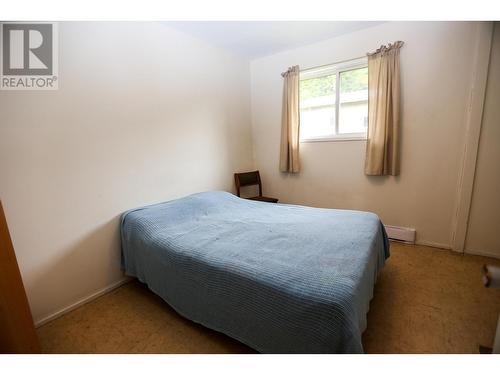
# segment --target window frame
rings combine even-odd
[[[367,57],[363,57],[359,58],[307,69],[301,70],[299,74],[299,87],[302,80],[322,77],[335,74],[336,75],[335,88],[335,134],[333,135],[322,136],[303,138],[302,137],[299,130],[299,142],[315,142],[348,141],[366,141],[368,132],[346,133],[339,134],[340,95],[340,74],[344,72],[368,67],[368,61]],[[299,117],[301,112],[300,107],[300,96],[299,99]]]

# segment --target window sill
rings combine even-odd
[[[357,136],[335,137],[320,137],[316,138],[300,139],[299,143],[320,142],[335,142],[356,141],[365,141],[367,140],[366,135],[362,136]]]

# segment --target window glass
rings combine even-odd
[[[368,122],[368,71],[366,58],[305,70],[300,73],[299,91],[300,109],[300,140],[315,139],[328,139],[352,137],[359,138],[366,137]]]
[[[339,134],[352,133],[363,133],[367,131],[368,121],[368,69],[365,67],[363,68],[340,72],[339,125],[338,130]]]
[[[326,76],[302,80],[300,83],[300,93],[299,91],[300,105],[301,138],[310,138],[331,136],[335,134],[335,121],[336,75],[328,75]]]

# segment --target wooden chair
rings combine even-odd
[[[262,195],[262,185],[260,177],[259,171],[253,171],[251,172],[239,173],[235,173],[234,175],[237,193],[237,196],[240,197],[240,187],[258,185],[259,187],[259,194],[258,196],[246,198],[247,199],[255,200],[260,201],[272,203],[277,203],[278,199],[274,198],[266,197]]]

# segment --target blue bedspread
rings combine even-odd
[[[366,316],[377,276],[389,254],[389,245],[381,222],[376,215],[368,212],[315,208],[292,205],[263,203],[239,198],[229,193],[216,191],[195,194],[176,200],[131,210],[123,214],[121,227],[122,245],[122,264],[126,274],[138,278],[182,315],[209,328],[222,332],[263,353],[363,353],[361,335],[366,327]]]

